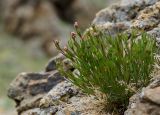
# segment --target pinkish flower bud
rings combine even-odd
[[[60,50],[61,49],[59,43],[59,41],[57,40],[55,40],[53,41],[55,46],[56,46],[56,48]]]
[[[64,50],[65,51],[69,50],[68,49],[65,45]]]
[[[74,27],[77,29],[79,26],[78,22],[77,21],[74,23]]]
[[[76,33],[75,32],[71,32],[71,36],[74,41],[76,37]]]

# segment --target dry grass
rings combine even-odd
[[[107,115],[106,108],[106,102],[105,98],[98,99],[94,96],[85,96],[81,97],[76,97],[76,98],[74,97],[70,99],[71,103],[69,104],[64,105],[65,107],[65,113],[70,113],[74,111],[80,111],[81,115]]]

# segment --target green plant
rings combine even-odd
[[[91,30],[87,32],[83,36],[79,30],[76,23],[76,33],[71,33],[71,38],[68,43],[67,47],[63,49],[59,46],[59,42],[55,40],[55,44],[58,50],[59,50],[69,59],[70,59],[73,66],[78,72],[74,73],[71,71],[65,71],[62,66],[62,62],[58,62],[59,71],[68,79],[74,84],[79,87],[85,92],[89,94],[95,94],[95,91],[98,90],[106,95],[109,103],[116,104],[126,107],[129,97],[135,93],[136,91],[145,86],[149,83],[150,79],[150,73],[152,72],[154,61],[154,57],[156,50],[155,40],[150,36],[143,31],[140,35],[136,30],[132,30],[130,34],[124,33],[118,33],[117,35],[113,36],[103,33],[105,32],[100,31],[93,26]]]

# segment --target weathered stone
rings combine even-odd
[[[56,85],[57,86],[53,88],[46,96],[41,99],[40,103],[40,107],[42,108],[51,106],[55,105],[59,105],[60,101],[67,102],[69,98],[78,94],[78,90],[75,88],[74,87],[72,84],[66,81],[62,82]]]
[[[160,94],[160,87],[156,87],[158,88],[150,89],[149,89],[143,92],[144,94],[143,95],[143,99],[147,100],[160,105],[160,96],[159,98]]]
[[[55,114],[57,111],[58,110],[57,107],[53,106],[49,108],[39,109],[41,108],[36,108],[29,110],[26,111],[21,113],[21,115],[55,115]]]
[[[46,66],[45,68],[45,72],[48,72],[56,70],[56,64],[57,60],[61,60],[65,59],[64,55],[60,54],[58,54],[58,55],[49,60],[49,61]]]
[[[70,60],[68,59],[66,59],[66,57],[64,55],[60,54],[56,56],[49,61],[45,68],[45,71],[48,72],[53,71],[57,69],[56,64],[58,61],[62,61],[63,65],[63,69],[66,71],[70,70],[73,71],[74,69],[72,65]]]
[[[38,107],[39,105],[39,100],[55,86],[59,83],[65,80],[64,79],[57,71],[53,71],[55,72],[47,73],[22,73],[18,75],[16,79],[12,82],[8,91],[8,96],[14,100],[15,100],[17,108],[17,110],[19,113],[30,108],[34,107]]]
[[[160,95],[159,97],[160,93],[160,78],[155,79],[148,87],[147,87],[142,90],[142,92],[136,94],[130,98],[130,103],[128,109],[125,113],[125,115],[159,115],[160,113]]]
[[[127,5],[131,6],[136,5],[140,6],[144,4],[151,5],[158,1],[159,0],[122,0],[121,3],[121,5]]]
[[[118,32],[124,31],[129,29],[132,28],[137,28],[142,29],[148,31],[153,31],[149,33],[152,33],[154,30],[154,33],[158,34],[158,32],[155,32],[156,28],[159,28],[160,18],[160,4],[159,0],[134,0],[128,5],[124,5],[125,1],[122,1],[122,5],[115,5],[108,8],[104,9],[97,13],[96,17],[93,22],[93,24],[94,24],[102,29],[106,30],[107,33],[108,31],[112,34],[116,34]],[[158,39],[160,38],[156,36],[157,40]]]

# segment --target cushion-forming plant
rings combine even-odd
[[[105,32],[99,30],[94,26],[88,31],[84,34],[83,36],[78,28],[77,22],[75,25],[76,31],[71,33],[71,38],[68,42],[67,46],[65,48],[61,48],[58,41],[55,41],[55,44],[58,50],[59,50],[70,60],[72,65],[79,72],[66,71],[63,69],[62,62],[59,62],[58,65],[59,71],[68,79],[74,84],[80,88],[85,92],[89,94],[95,94],[96,90],[97,90],[105,94],[109,103],[116,103],[122,106],[127,107],[129,97],[140,89],[145,86],[149,83],[151,78],[150,73],[152,72],[153,68],[154,61],[154,57],[156,50],[155,40],[151,36],[144,32],[139,32],[135,30],[131,30],[130,34],[126,33],[119,33],[113,36],[109,34],[103,33]]]

